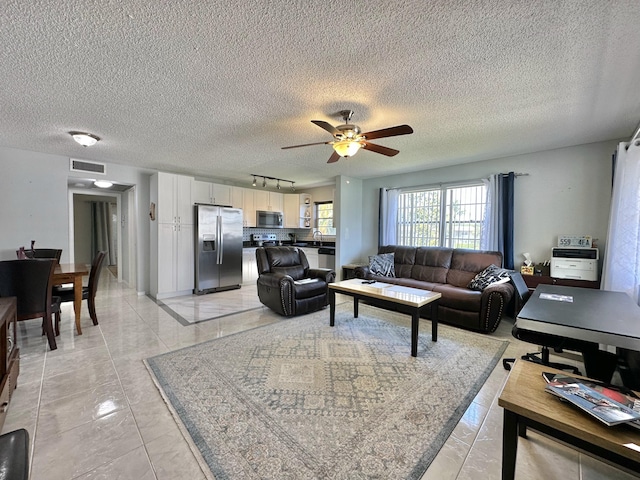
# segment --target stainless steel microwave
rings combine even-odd
[[[257,218],[256,221],[256,227],[261,228],[283,228],[283,212],[265,211],[256,211]]]

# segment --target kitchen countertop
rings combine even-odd
[[[283,241],[281,246],[297,246],[303,248],[313,248],[317,249],[324,248],[335,249],[335,242],[323,242],[320,246],[320,242],[312,242],[314,241],[306,242],[298,242],[294,245],[290,241]],[[257,242],[245,241],[243,244],[243,248],[254,248],[258,247]],[[279,246],[277,245],[265,245],[268,246]]]

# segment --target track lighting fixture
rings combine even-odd
[[[267,185],[267,179],[276,181],[276,187],[279,191],[282,188],[279,182],[285,182],[291,184],[291,191],[295,191],[294,181],[267,176],[252,174],[250,174],[253,178],[252,186],[256,187],[257,183],[256,178],[263,178],[262,185],[264,189]]]

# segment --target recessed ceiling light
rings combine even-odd
[[[73,131],[69,133],[76,142],[85,147],[94,145],[101,139],[95,135],[89,133]]]
[[[99,181],[94,181],[94,185],[97,187],[102,188],[109,188],[113,186],[113,183],[109,181],[103,180],[97,180]]]

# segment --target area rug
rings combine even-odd
[[[216,479],[420,479],[497,363],[509,343],[440,324],[438,342],[431,342],[430,322],[422,320],[417,359],[410,356],[410,320],[408,316],[361,305],[359,319],[353,319],[350,303],[337,307],[335,327],[329,327],[329,310],[282,321],[150,358],[147,364],[170,407],[190,437],[192,446]]]

